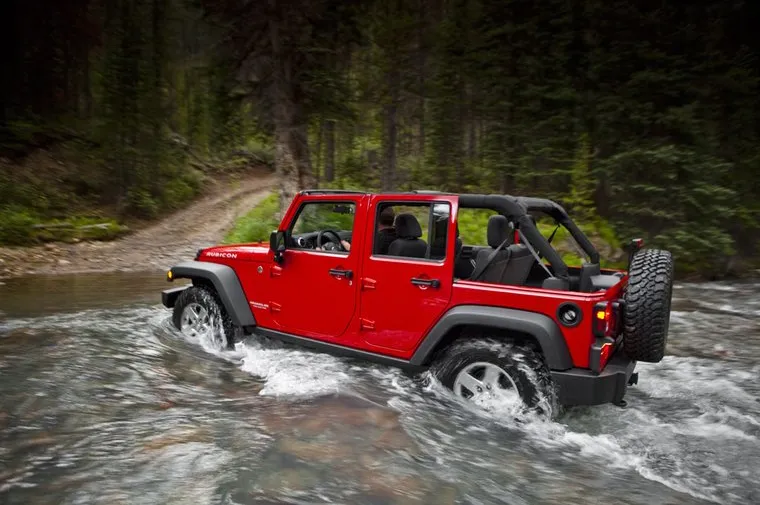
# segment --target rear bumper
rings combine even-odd
[[[627,357],[622,351],[618,351],[610,360],[602,372],[597,374],[587,369],[574,368],[566,371],[552,371],[552,376],[558,391],[559,402],[564,405],[595,405],[607,403],[619,403],[626,394],[628,383],[635,369],[636,362]]]
[[[168,308],[173,308],[180,293],[185,290],[189,286],[181,286],[162,291],[161,299],[164,306]]]

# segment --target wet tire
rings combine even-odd
[[[193,336],[192,332],[187,332],[188,321],[187,317],[193,317],[192,313],[185,312],[186,310],[199,308],[206,312],[200,314],[200,318],[209,325],[209,331],[213,331],[212,339],[219,343],[221,347],[230,347],[234,344],[235,327],[215,291],[209,287],[193,285],[181,292],[175,303],[172,320],[174,327],[188,336]]]
[[[625,305],[623,322],[624,328],[624,339],[623,344],[626,354],[633,360],[652,363],[657,363],[663,359],[666,348],[669,327],[674,269],[674,262],[670,252],[656,249],[645,249],[636,253],[631,263],[629,271],[630,276],[624,297]]]
[[[541,355],[528,345],[517,345],[497,339],[483,338],[471,340],[462,340],[453,344],[440,355],[431,369],[436,378],[456,395],[467,400],[473,400],[474,396],[467,394],[468,387],[462,385],[463,373],[471,374],[474,379],[482,381],[485,373],[478,369],[487,370],[488,365],[494,365],[509,377],[501,382],[508,383],[509,389],[514,388],[522,401],[523,407],[541,414],[551,416],[557,411],[555,394],[550,372]],[[487,393],[487,391],[469,391],[475,394]],[[475,382],[471,382],[476,387],[486,388]]]

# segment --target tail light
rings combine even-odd
[[[619,332],[620,318],[620,308],[621,306],[619,302],[601,302],[594,305],[593,316],[593,332],[596,337],[616,337]]]
[[[596,338],[591,348],[590,363],[590,368],[597,373],[603,370],[613,353],[617,336],[620,332],[622,306],[620,302],[617,301],[613,302],[601,302],[595,305],[593,311],[592,331]]]

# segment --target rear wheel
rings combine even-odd
[[[489,411],[501,408],[515,406],[522,410],[527,408],[551,416],[555,410],[555,397],[550,373],[541,355],[529,346],[517,345],[494,339],[478,339],[469,341],[461,341],[450,346],[433,367],[433,372],[440,382],[457,396]]]
[[[631,359],[644,362],[656,363],[662,360],[665,353],[669,328],[674,268],[674,263],[670,252],[656,249],[646,249],[637,252],[633,258],[629,271],[629,279],[625,294],[624,329],[624,350]]]
[[[212,289],[202,286],[191,286],[181,292],[176,301],[173,311],[173,324],[182,334],[188,338],[209,344],[213,347],[219,349],[231,346],[235,328],[218,297]]]

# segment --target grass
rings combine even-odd
[[[71,242],[91,240],[105,241],[115,239],[127,233],[129,229],[116,221],[108,218],[81,216],[55,220],[45,220],[38,215],[26,209],[18,208],[7,208],[0,211],[0,243],[7,245],[22,246],[48,242]]]
[[[242,243],[264,241],[268,241],[270,233],[278,228],[279,222],[277,215],[279,208],[279,196],[276,192],[272,192],[267,196],[261,202],[245,215],[238,220],[233,228],[225,237],[224,242],[228,244],[235,243]]]

